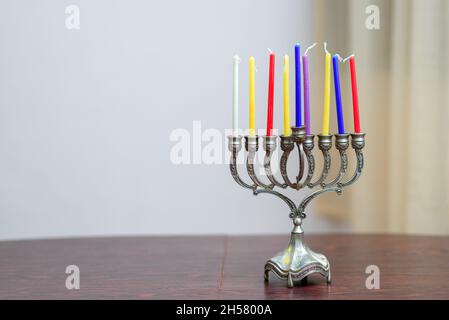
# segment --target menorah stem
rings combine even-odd
[[[269,272],[271,271],[281,279],[287,280],[287,287],[293,287],[296,282],[304,283],[306,278],[311,274],[318,273],[326,277],[328,284],[331,280],[330,266],[326,257],[321,254],[313,252],[305,243],[304,236],[304,232],[302,228],[302,219],[298,217],[293,220],[294,226],[291,235],[289,243],[286,249],[280,252],[266,262],[264,270],[264,277],[267,282],[269,278]]]

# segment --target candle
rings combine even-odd
[[[268,94],[268,102],[267,123],[267,130],[266,134],[267,136],[271,136],[272,135],[273,123],[273,115],[274,93],[274,75],[275,59],[275,55],[270,50],[269,61],[269,73]]]
[[[309,79],[308,62],[308,58],[307,54],[309,50],[313,48],[316,44],[315,42],[314,44],[307,48],[302,58],[303,66],[303,83],[304,89],[303,87],[304,93],[304,115],[306,131],[306,134],[309,135],[311,134],[310,113],[310,108],[309,87]]]
[[[255,61],[254,57],[251,56],[249,59],[249,136],[255,136]]]
[[[339,77],[339,68],[338,64],[341,59],[339,55],[338,56],[337,54],[332,57],[333,67],[334,82],[335,94],[336,109],[338,126],[338,130],[339,134],[345,134],[344,123],[342,105],[341,93]]]
[[[240,59],[236,54],[233,58],[233,98],[232,119],[232,131],[234,136],[238,136],[238,108],[239,110],[238,103],[238,75],[239,71],[238,64],[240,63]]]
[[[299,127],[303,125],[302,118],[301,97],[301,70],[300,49],[300,45],[296,43],[295,48],[295,117],[296,115],[295,121],[296,127]]]
[[[351,81],[352,93],[353,107],[354,129],[355,133],[360,133],[360,121],[359,114],[358,97],[357,82],[356,78],[355,59],[353,54],[351,57],[350,55],[350,65]]]
[[[284,59],[283,77],[284,87],[284,136],[291,136],[290,119],[290,100],[289,96],[290,94],[289,85],[290,87],[289,78],[289,56],[285,54]]]
[[[324,43],[324,49],[326,54],[325,57],[325,71],[324,94],[324,103],[323,114],[322,131],[322,135],[327,135],[329,134],[329,130],[330,108],[330,66],[331,56],[326,47],[326,43]]]

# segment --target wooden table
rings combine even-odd
[[[331,263],[333,283],[329,285],[318,275],[310,280],[307,286],[288,289],[285,283],[272,275],[268,284],[263,282],[263,269],[265,261],[288,243],[288,235],[283,236],[215,237],[131,237],[8,241],[0,242],[0,299],[22,298],[27,299],[103,299],[107,298],[140,299],[401,299],[449,299],[449,237],[373,235],[309,235],[305,238],[311,248],[326,255]],[[365,286],[366,277],[365,270],[368,265],[378,265],[380,273],[380,290],[368,290]],[[66,290],[66,265],[78,265],[80,272],[80,290]]]

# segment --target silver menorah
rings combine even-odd
[[[322,254],[313,252],[305,243],[302,222],[306,217],[305,209],[312,200],[321,194],[328,192],[335,192],[340,195],[343,189],[355,183],[361,175],[364,163],[364,159],[362,151],[365,145],[365,133],[335,134],[335,145],[340,157],[340,165],[338,173],[331,181],[327,182],[331,164],[332,135],[318,135],[318,145],[323,157],[323,167],[321,173],[317,179],[313,181],[315,170],[315,158],[313,154],[315,136],[306,134],[305,126],[301,127],[292,127],[292,136],[280,136],[280,145],[282,152],[279,167],[283,182],[279,181],[274,175],[271,169],[271,160],[277,146],[277,135],[263,136],[264,162],[264,169],[269,182],[265,184],[256,173],[254,165],[259,146],[259,136],[245,136],[246,166],[251,182],[249,183],[243,181],[238,172],[237,165],[237,157],[242,148],[242,136],[228,136],[228,148],[231,153],[230,170],[235,181],[242,187],[252,190],[254,195],[263,194],[272,194],[284,201],[290,209],[290,216],[294,225],[288,247],[267,261],[264,268],[264,278],[267,282],[270,270],[280,278],[287,281],[287,286],[292,287],[297,283],[306,283],[308,276],[314,273],[318,273],[325,277],[330,284],[331,280],[331,271],[328,259]],[[307,196],[297,205],[290,198],[275,190],[275,187],[282,189],[291,188],[299,191],[304,188],[317,189]],[[299,172],[293,183],[287,173],[287,162],[296,145],[299,155]],[[350,178],[344,179],[348,172],[348,162],[347,151],[350,141],[356,156],[356,168]],[[307,163],[307,174],[305,174],[305,159]]]

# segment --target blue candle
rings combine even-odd
[[[338,65],[339,61],[339,57],[338,55],[334,55],[332,59],[333,61],[334,87],[335,85],[335,96],[336,106],[338,125],[338,130],[339,134],[345,134],[344,123],[342,105],[341,93],[339,77],[339,70]]]
[[[296,127],[299,127],[303,125],[302,119],[301,100],[301,70],[300,49],[300,45],[296,43],[295,48],[295,99],[296,97],[295,103],[296,119],[295,123]]]

